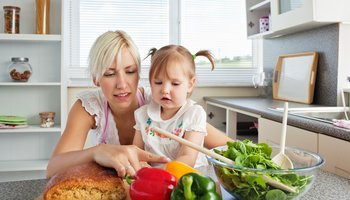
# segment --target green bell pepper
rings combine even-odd
[[[214,181],[209,177],[195,173],[189,173],[184,175],[183,175],[178,182],[177,186],[173,191],[171,195],[171,200],[218,200],[223,199],[217,194],[216,189],[216,185]]]

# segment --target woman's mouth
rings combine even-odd
[[[124,97],[128,95],[130,93],[123,93],[119,94],[115,95],[115,96],[120,97]]]
[[[129,97],[131,93],[127,92],[125,93],[123,93],[115,94],[114,97],[119,100],[122,101],[128,100],[128,96]]]

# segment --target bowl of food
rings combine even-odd
[[[264,143],[255,144],[247,139],[242,141],[228,142],[227,145],[215,148],[210,150],[234,161],[234,165],[222,162],[212,157],[207,156],[208,161],[213,167],[218,180],[221,186],[229,193],[237,199],[248,200],[263,199],[270,200],[297,199],[306,193],[311,187],[315,180],[317,174],[317,170],[324,164],[323,158],[316,154],[308,151],[295,148],[285,147],[285,154],[289,157],[293,164],[293,169],[281,169],[281,167],[272,161],[273,156],[280,152],[279,146],[268,145]]]

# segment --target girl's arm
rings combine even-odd
[[[134,145],[140,148],[140,149],[144,149],[144,143],[142,139],[141,133],[138,129],[137,131],[136,129],[133,141],[133,145]]]
[[[209,149],[211,149],[220,146],[227,145],[225,144],[229,141],[234,141],[232,140],[234,139],[230,138],[222,132],[211,125],[212,124],[207,123],[206,127],[207,129],[207,133],[208,133],[204,140],[204,146]]]
[[[199,152],[185,145],[182,145],[177,155],[177,156],[176,160],[180,161],[194,168],[198,155]],[[204,139],[205,136],[202,134],[198,132],[186,132],[184,138],[185,139],[189,141],[198,145],[202,146]]]
[[[138,129],[137,131],[136,129],[134,137],[133,144],[134,145],[143,150],[144,150],[144,142],[142,138],[141,133]],[[140,162],[140,166],[141,168],[144,167],[152,167],[146,162]]]

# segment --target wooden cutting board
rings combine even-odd
[[[279,56],[278,61],[274,70],[273,85],[273,98],[275,99],[310,104],[313,102],[314,91],[316,79],[318,56],[317,52],[303,52],[305,53],[288,54]]]

